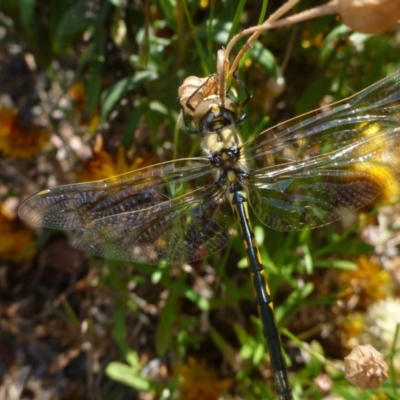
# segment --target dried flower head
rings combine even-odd
[[[200,103],[202,103],[205,98],[211,95],[218,95],[218,80],[217,75],[212,75],[205,78],[200,78],[195,76],[191,76],[185,79],[182,85],[178,88],[178,93],[180,101],[185,113],[193,116],[193,110],[188,107],[188,103],[193,109],[196,109]]]
[[[345,366],[345,376],[349,381],[362,389],[377,389],[388,377],[388,367],[383,358],[383,355],[370,345],[366,345],[362,346],[356,346],[348,356],[344,358]]]
[[[337,6],[338,12],[347,26],[356,31],[369,34],[378,34],[393,29],[400,17],[400,7],[399,0],[338,0]]]

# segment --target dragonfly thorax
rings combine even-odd
[[[203,132],[203,148],[206,154],[210,158],[219,158],[221,162],[234,163],[238,161],[240,156],[240,150],[242,146],[242,142],[240,136],[237,132],[234,126],[228,126],[217,132]]]
[[[230,188],[233,184],[235,186],[245,177],[249,175],[245,165],[245,162],[242,156],[242,141],[234,126],[228,126],[217,132],[207,132],[203,134],[203,148],[211,164],[216,170],[216,179],[219,184],[227,184]]]

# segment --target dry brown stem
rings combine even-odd
[[[262,32],[271,29],[290,25],[308,20],[314,18],[335,13],[337,12],[337,0],[333,0],[325,5],[313,8],[285,18],[279,19],[280,18],[297,4],[299,0],[290,0],[286,3],[267,19],[263,24],[251,27],[244,30],[240,33],[234,36],[228,44],[225,53],[225,59],[229,60],[230,53],[235,44],[242,38],[248,35],[252,34],[252,35],[243,46],[229,69],[226,79],[228,81],[232,76],[244,54],[252,45]]]

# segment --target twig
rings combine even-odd
[[[233,47],[239,40],[245,36],[252,34],[252,35],[242,47],[231,66],[228,73],[226,80],[229,81],[244,54],[252,45],[262,32],[271,29],[290,25],[325,15],[333,14],[337,12],[337,0],[333,0],[327,4],[313,8],[285,18],[278,19],[297,4],[299,0],[290,0],[286,3],[273,14],[261,25],[251,27],[244,30],[233,37],[226,47],[225,56],[225,60],[229,60],[229,55]]]

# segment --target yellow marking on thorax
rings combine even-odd
[[[204,135],[203,144],[204,148],[212,153],[219,152],[224,149],[230,149],[236,147],[241,147],[242,143],[240,136],[233,127],[227,127],[218,132],[209,132]]]
[[[237,180],[237,175],[234,171],[230,170],[231,171],[228,171],[226,175],[227,177],[228,182],[231,183],[235,183]]]

